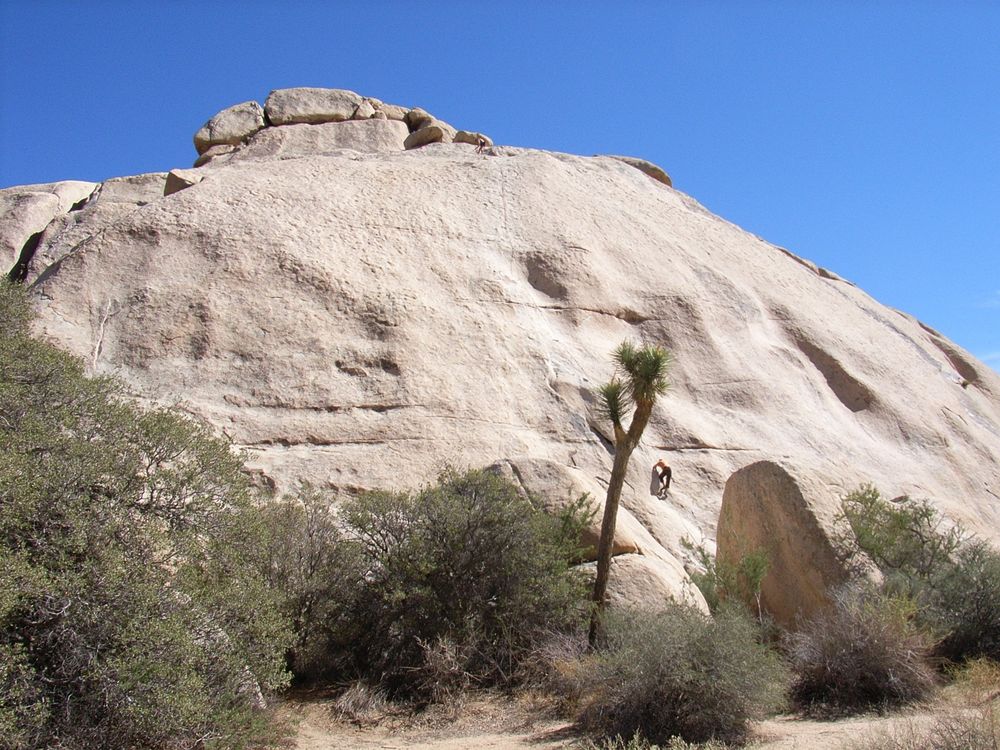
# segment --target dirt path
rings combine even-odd
[[[568,721],[545,718],[533,707],[496,699],[480,699],[467,703],[452,714],[432,713],[418,717],[380,716],[378,722],[362,725],[335,717],[332,700],[291,700],[282,707],[281,714],[296,727],[289,746],[295,750],[371,750],[462,750],[466,748],[541,750],[568,749],[578,747],[582,737]],[[888,717],[865,717],[828,721],[809,720],[784,715],[761,723],[755,729],[756,740],[749,746],[754,750],[841,750],[871,732],[919,724],[933,720],[932,712],[908,712]]]
[[[297,727],[290,747],[296,750],[374,749],[441,750],[527,748],[542,750],[573,747],[580,738],[569,722],[541,717],[529,708],[516,703],[490,699],[470,701],[452,714],[436,711],[417,717],[382,716],[377,723],[361,724],[341,719],[335,715],[332,702],[327,700],[290,701],[281,708],[280,713]]]
[[[289,730],[282,750],[368,750],[374,748],[389,750],[457,750],[480,748],[491,750],[550,750],[579,748],[583,737],[570,722],[553,717],[551,700],[537,695],[513,699],[486,695],[467,698],[459,705],[446,708],[439,706],[415,715],[374,699],[363,691],[351,698],[344,692],[336,701],[330,693],[299,693],[290,695],[277,711]],[[845,750],[870,737],[890,733],[910,738],[909,747],[918,747],[918,737],[932,724],[943,719],[945,729],[955,719],[966,724],[957,728],[966,733],[968,726],[991,727],[994,733],[1000,730],[1000,668],[983,661],[967,670],[963,678],[937,691],[931,703],[887,716],[873,715],[826,721],[783,715],[757,724],[748,750]],[[352,712],[349,720],[342,712],[346,705]]]

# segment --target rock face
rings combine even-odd
[[[97,187],[96,183],[76,181],[66,181],[54,183],[22,186],[0,190],[0,260],[3,270],[11,269],[18,261],[29,242],[36,246],[41,240],[41,234],[58,216],[62,216],[86,201]],[[29,257],[34,251],[29,245],[28,252]]]
[[[608,158],[616,159],[636,168],[646,174],[653,179],[668,186],[672,186],[672,181],[668,174],[660,167],[646,160],[634,157],[622,156],[609,156]]]
[[[831,542],[834,526],[834,513],[841,497],[858,485],[849,471],[834,477],[822,477],[803,468],[790,466],[771,461],[758,461],[734,473],[725,485],[717,532],[717,554],[720,561],[736,565],[744,554],[762,550],[767,553],[769,566],[761,585],[761,605],[782,627],[793,628],[798,622],[810,617],[828,603],[828,592],[846,581],[848,576]]]
[[[664,345],[673,353],[672,388],[660,401],[631,463],[623,496],[621,551],[637,549],[643,558],[677,566],[683,537],[712,545],[726,481],[741,468],[766,459],[850,484],[871,481],[886,494],[928,497],[947,515],[994,539],[1000,524],[1000,377],[972,356],[907,315],[881,305],[855,286],[710,214],[698,202],[622,161],[499,146],[482,155],[466,143],[432,143],[408,152],[403,146],[414,128],[377,100],[358,98],[386,116],[319,124],[273,124],[219,150],[197,169],[205,179],[164,197],[166,173],[108,180],[78,211],[44,208],[46,225],[22,272],[39,306],[38,332],[85,358],[92,371],[117,374],[142,398],[177,404],[214,424],[247,451],[260,479],[284,491],[302,479],[345,495],[379,487],[415,487],[434,478],[444,462],[463,467],[536,460],[540,484],[569,484],[557,497],[587,486],[601,502],[611,468],[610,429],[597,410],[594,389],[612,375],[610,353],[625,337]],[[661,457],[673,467],[673,484],[665,501],[648,495],[650,466]],[[25,238],[14,209],[0,219],[9,263]],[[802,492],[811,513],[827,513],[837,494]],[[313,116],[290,95],[280,109],[289,118]],[[40,190],[36,186],[3,191],[4,207]]]
[[[702,596],[680,565],[673,561],[669,562],[656,558],[635,554],[621,554],[612,558],[607,591],[607,602],[609,606],[631,609],[657,609],[672,600],[682,602],[698,608],[707,614],[709,610]],[[589,563],[584,566],[592,581],[596,574],[596,563]]]

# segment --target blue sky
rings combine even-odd
[[[482,130],[501,143],[587,154],[620,152],[650,159],[669,171],[676,186],[725,218],[844,276],[890,306],[912,313],[995,367],[1000,361],[1000,2],[850,2],[719,2],[412,2],[98,1],[0,0],[0,185],[105,177],[189,166],[195,157],[191,135],[215,111],[250,98],[262,102],[271,89],[293,86],[345,87],[395,103],[423,107],[458,127]]]

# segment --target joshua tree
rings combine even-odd
[[[621,492],[630,456],[636,447],[648,422],[657,397],[665,392],[668,386],[666,373],[670,360],[668,352],[659,346],[638,346],[627,340],[619,345],[613,355],[616,366],[616,375],[599,389],[604,412],[613,424],[615,449],[613,467],[607,494],[598,549],[597,572],[593,595],[594,606],[589,633],[589,642],[592,649],[595,645],[599,635],[610,566],[613,541]],[[626,413],[634,405],[634,410],[627,431],[621,422]]]

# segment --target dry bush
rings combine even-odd
[[[439,637],[430,642],[417,639],[423,652],[422,664],[414,669],[413,682],[416,694],[428,702],[454,706],[461,706],[463,696],[473,684],[474,676],[467,671],[466,667],[473,659],[470,646],[455,641],[447,637]]]
[[[699,743],[690,743],[679,737],[672,737],[664,745],[652,744],[637,732],[632,738],[627,741],[619,737],[604,740],[598,743],[588,741],[581,745],[582,750],[726,750],[727,745],[714,741]]]
[[[388,704],[388,699],[384,690],[364,682],[359,681],[352,684],[336,698],[332,706],[332,713],[336,718],[362,725],[376,724],[384,714]]]
[[[541,690],[548,698],[554,698],[560,711],[567,714],[576,712],[589,684],[591,677],[586,657],[588,647],[586,636],[583,632],[553,632],[539,644],[529,659],[525,659],[521,667],[520,682],[525,688]]]
[[[588,659],[589,695],[580,719],[584,727],[607,739],[640,736],[657,743],[665,743],[675,736],[694,742],[714,740],[737,743],[746,737],[751,721],[779,708],[783,702],[787,673],[776,654],[758,642],[759,628],[740,610],[725,607],[713,619],[692,608],[676,604],[661,612],[609,613],[606,617],[607,642],[603,650]]]
[[[926,659],[930,646],[929,638],[912,623],[912,606],[904,599],[892,598],[868,586],[854,584],[835,592],[833,605],[809,620],[800,631],[787,637],[786,644],[793,672],[792,697],[798,706],[811,713],[839,714],[878,709],[914,702],[927,696],[935,683],[934,673]]]
[[[938,717],[930,726],[922,727],[909,723],[891,730],[879,731],[850,746],[850,750],[1000,750],[1000,706],[994,704],[977,711],[965,711]]]

